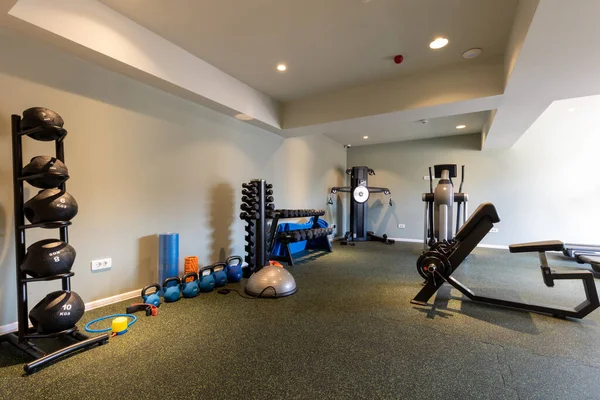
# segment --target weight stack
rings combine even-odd
[[[268,263],[267,246],[268,248],[266,221],[273,209],[272,185],[261,179],[254,179],[247,183],[242,183],[242,201],[240,218],[246,221],[245,232],[245,247],[246,255],[245,260],[248,264],[248,267],[244,269],[244,277],[248,277],[259,270]]]

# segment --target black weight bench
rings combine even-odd
[[[425,285],[410,303],[426,306],[428,301],[444,283],[448,283],[458,290],[472,301],[512,308],[560,317],[582,318],[600,306],[593,275],[590,271],[580,270],[567,270],[558,272],[551,269],[548,265],[545,251],[561,251],[565,248],[561,241],[550,241],[516,244],[509,246],[510,253],[531,252],[538,252],[543,280],[547,287],[554,287],[554,280],[582,280],[586,300],[573,308],[544,306],[479,296],[451,276],[460,265],[489,231],[500,219],[492,203],[483,203],[473,214],[451,241],[438,242],[420,256],[417,262],[418,273],[427,280]]]
[[[600,273],[600,256],[591,254],[576,254],[575,259],[578,263],[583,264],[590,264],[593,270],[596,272]]]

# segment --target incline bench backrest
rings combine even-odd
[[[449,258],[453,268],[456,268],[473,250],[487,234],[495,223],[501,222],[494,205],[491,203],[482,203],[476,210],[456,234],[454,239],[457,243],[454,250]]]

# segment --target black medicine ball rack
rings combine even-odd
[[[55,333],[39,333],[29,328],[28,307],[28,284],[41,281],[62,280],[62,290],[71,291],[70,277],[75,274],[72,272],[50,276],[29,279],[20,267],[25,257],[26,251],[25,230],[33,228],[59,229],[60,238],[63,242],[68,243],[68,227],[71,221],[58,221],[30,224],[25,224],[23,205],[24,201],[24,194],[23,181],[54,174],[50,172],[44,172],[34,175],[22,176],[23,163],[22,136],[26,135],[35,138],[41,133],[54,138],[56,158],[64,163],[64,146],[63,141],[68,132],[63,127],[48,125],[31,129],[21,130],[21,115],[11,115],[12,133],[13,177],[14,202],[16,263],[18,331],[0,337],[0,341],[7,341],[35,359],[31,362],[24,365],[25,373],[31,373],[51,362],[83,349],[99,344],[104,344],[109,339],[109,335],[105,334],[91,338],[79,332],[77,326]],[[62,337],[73,339],[75,343],[50,353],[46,353],[35,345],[30,340],[55,338]],[[63,191],[67,190],[64,182],[70,177],[62,175],[59,180],[63,182],[57,188]]]
[[[248,264],[248,268],[244,268],[244,277],[247,278],[255,272],[259,270],[268,263],[268,238],[266,226],[266,220],[273,216],[274,205],[273,190],[273,185],[268,183],[262,179],[254,179],[249,182],[242,184],[242,201],[240,218],[246,221],[246,225],[245,230],[246,234],[245,238],[246,244],[245,248],[246,254],[245,260]]]
[[[284,261],[289,265],[294,266],[293,256],[289,244],[301,241],[307,240],[307,249],[317,249],[332,252],[332,248],[331,243],[327,237],[333,233],[332,228],[322,228],[319,224],[319,217],[325,214],[325,210],[275,210],[269,236],[269,260]],[[277,232],[279,221],[280,219],[295,218],[300,218],[302,217],[310,217],[311,228],[307,229],[293,230]],[[284,246],[285,254],[281,256],[271,254],[275,245],[279,242]]]

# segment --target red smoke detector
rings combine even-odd
[[[404,58],[403,55],[398,55],[394,56],[394,59],[393,59],[396,64],[400,64],[402,63]]]

